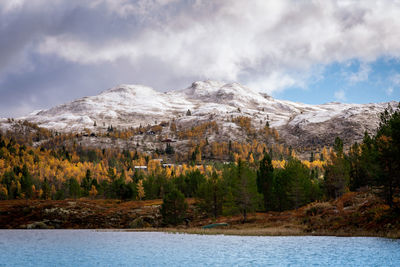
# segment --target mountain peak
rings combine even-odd
[[[184,93],[187,97],[192,98],[211,101],[213,100],[219,102],[218,100],[227,99],[235,99],[233,98],[242,99],[254,98],[256,99],[263,98],[258,92],[251,89],[239,83],[229,83],[218,81],[207,80],[205,81],[197,81],[192,83],[190,87],[177,91]]]
[[[102,94],[99,95],[116,94],[114,93],[121,94],[131,94],[133,95],[142,94],[146,95],[157,94],[157,91],[150,87],[142,85],[121,84],[117,86],[106,90],[100,93]]]
[[[206,80],[204,81],[197,81],[193,82],[190,88],[199,89],[205,89],[210,87],[214,88],[218,88],[221,87],[227,83],[220,81]]]
[[[205,81],[196,81],[192,83],[190,87],[184,89],[179,91],[184,93],[189,96],[195,96],[199,97],[205,96],[209,96],[216,93],[225,83],[223,82],[207,80]]]

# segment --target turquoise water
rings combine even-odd
[[[0,266],[290,266],[400,266],[400,240],[394,240],[379,238],[312,237],[269,237],[213,236],[178,234],[135,232],[106,232],[86,230],[0,230]]]

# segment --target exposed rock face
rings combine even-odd
[[[279,100],[273,98],[236,83],[227,84],[213,81],[194,82],[186,89],[163,93],[141,85],[121,85],[104,91],[97,96],[85,97],[50,109],[37,112],[23,118],[44,127],[60,131],[80,131],[86,128],[92,131],[104,131],[110,126],[121,128],[136,127],[140,125],[151,125],[165,121],[173,120],[182,127],[189,127],[198,123],[213,120],[218,123],[220,130],[220,137],[231,140],[244,141],[242,136],[234,129],[238,127],[230,121],[233,117],[242,116],[251,117],[253,126],[257,128],[264,127],[267,121],[271,127],[275,127],[288,144],[294,146],[311,146],[332,144],[335,137],[339,136],[347,142],[360,141],[365,131],[373,133],[379,124],[379,115],[390,103],[368,104],[352,104],[330,103],[319,105],[311,105]],[[7,127],[7,122],[0,120],[0,127]],[[191,110],[191,116],[186,115],[187,110]],[[391,102],[391,106],[397,106],[397,102]],[[216,138],[211,135],[209,139]]]

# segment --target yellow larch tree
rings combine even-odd
[[[145,193],[143,184],[143,180],[142,179],[138,181],[137,186],[138,195],[138,199],[141,200],[145,197]]]
[[[89,196],[93,199],[95,198],[98,193],[98,192],[95,186],[93,185],[92,184],[91,189],[89,192]]]

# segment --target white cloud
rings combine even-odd
[[[318,75],[315,66],[323,67],[334,62],[345,63],[355,59],[362,62],[359,71],[348,76],[350,82],[366,81],[371,70],[369,63],[382,56],[400,58],[400,2],[391,0],[373,1],[344,1],[338,0],[304,1],[286,0],[276,1],[254,0],[245,1],[229,0],[220,1],[148,0],[9,0],[0,2],[0,14],[21,11],[20,17],[13,14],[0,17],[0,34],[12,37],[3,52],[0,48],[0,68],[7,63],[7,67],[18,58],[28,61],[32,54],[37,53],[41,56],[55,56],[78,65],[116,64],[121,60],[128,61],[136,70],[138,65],[148,62],[146,68],[152,65],[155,72],[148,84],[156,77],[172,77],[176,80],[203,78],[241,82],[269,93],[280,91],[293,86],[306,88],[311,76]],[[4,38],[0,42],[1,46],[8,41]],[[32,32],[32,36],[23,32]],[[140,73],[136,76],[147,76]],[[16,51],[11,53],[13,46]]]
[[[352,73],[348,75],[348,80],[353,83],[361,82],[364,81],[368,80],[368,77],[371,71],[371,67],[367,64],[365,63],[361,63],[359,67],[358,72]]]
[[[25,1],[26,0],[9,0],[7,1],[2,1],[0,4],[0,10],[4,13],[12,12],[12,11],[20,9],[23,5]]]
[[[81,39],[72,33],[47,36],[39,46],[40,53],[58,55],[66,60],[83,64],[97,64],[103,62],[112,62],[125,57],[135,64],[143,57],[155,58],[170,65],[171,76],[177,74],[185,77],[198,76],[214,79],[237,80],[244,74],[251,74],[254,69],[257,73],[253,80],[261,81],[269,91],[282,90],[291,86],[302,86],[302,80],[292,76],[294,72],[310,73],[313,66],[358,59],[364,62],[358,72],[348,76],[351,82],[367,81],[371,69],[368,63],[383,55],[400,57],[400,42],[396,39],[400,34],[400,6],[398,2],[390,1],[304,1],[266,1],[262,0],[246,1],[228,1],[218,2],[196,1],[194,6],[189,6],[177,14],[159,13],[160,8],[170,4],[179,6],[188,5],[185,1],[157,1],[99,0],[90,4],[91,8],[97,8],[103,3],[111,10],[122,17],[134,16],[138,22],[151,18],[142,30],[131,34],[127,32],[124,38],[115,38],[111,32],[109,40],[101,40],[100,46],[97,40]],[[284,79],[277,78],[278,73]]]
[[[393,93],[395,88],[400,88],[400,73],[398,73],[391,75],[389,78],[389,80],[391,84],[386,90],[386,94],[389,96],[391,96]]]
[[[134,0],[136,1],[128,0],[93,0],[88,2],[89,7],[93,8],[97,8],[101,5],[106,5],[107,12],[116,14],[120,16],[125,18],[130,16],[145,15],[149,15],[155,10],[180,1],[178,0]]]
[[[61,36],[54,37],[50,36],[45,38],[38,47],[38,51],[43,54],[56,54],[66,60],[78,63],[87,64],[95,64],[97,63],[114,61],[122,57],[130,57],[133,62],[138,55],[138,49],[133,45],[128,45],[123,42],[115,42],[115,44],[109,44],[102,46],[94,47],[86,43],[67,35],[59,35]]]
[[[400,73],[399,73],[392,75],[390,78],[390,80],[394,86],[400,86]]]
[[[342,88],[341,90],[335,91],[334,94],[335,99],[339,101],[346,101],[346,95],[344,90]]]
[[[278,72],[272,72],[272,73],[262,78],[250,81],[247,84],[249,87],[259,91],[267,92],[268,93],[272,93],[278,91],[280,91],[288,87],[294,86],[295,84],[299,82],[294,79],[288,75]]]

